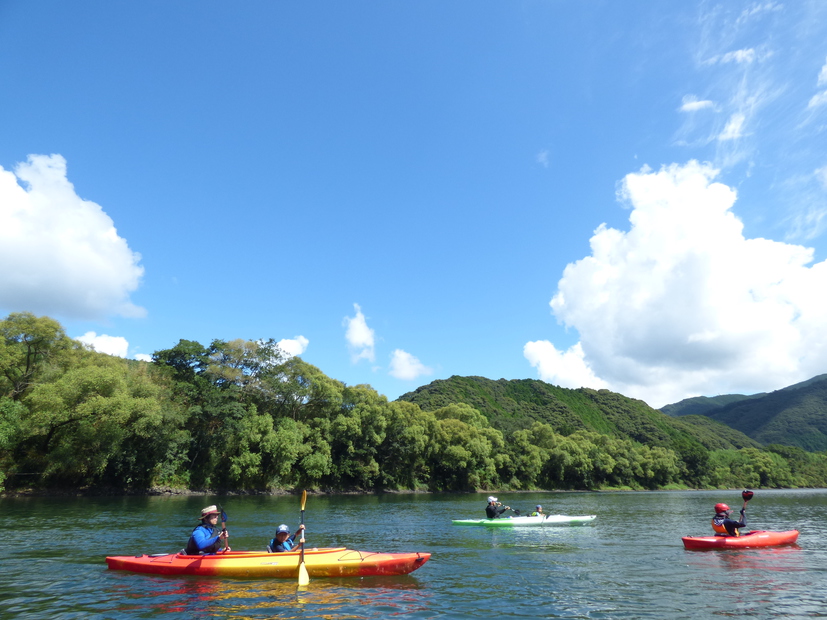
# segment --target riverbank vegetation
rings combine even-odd
[[[0,322],[0,483],[7,491],[103,488],[137,492],[157,486],[197,490],[273,491],[300,487],[336,491],[414,490],[663,488],[688,487],[770,487],[827,486],[827,453],[811,453],[792,446],[764,446],[735,431],[706,419],[670,418],[640,402],[607,391],[569,390],[534,382],[557,398],[552,402],[520,382],[516,386],[534,399],[530,412],[509,405],[510,395],[496,413],[467,397],[430,391],[427,398],[405,398],[391,402],[367,385],[347,386],[297,357],[286,357],[273,340],[215,340],[208,345],[186,340],[154,354],[152,363],[123,359],[94,352],[67,337],[58,321],[16,312]],[[482,400],[493,398],[475,388]]]

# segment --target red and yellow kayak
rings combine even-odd
[[[161,554],[132,556],[111,556],[106,558],[109,569],[165,575],[188,575],[261,578],[297,578],[300,552],[273,553],[244,551],[231,551],[212,555]],[[341,577],[399,575],[408,574],[422,566],[430,557],[431,553],[379,553],[351,550],[344,548],[321,548],[317,549],[305,549],[304,558],[305,566],[310,577]]]
[[[681,538],[686,549],[694,550],[715,549],[729,549],[776,546],[796,543],[799,534],[799,530],[779,531],[767,531],[758,530],[739,536],[718,535],[708,536],[690,536]]]

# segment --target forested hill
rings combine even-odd
[[[820,375],[810,380],[767,394],[748,397],[703,411],[704,415],[740,431],[763,444],[778,444],[799,447],[812,452],[827,450],[827,375]],[[671,406],[670,415],[682,415],[698,410],[692,407],[679,407],[684,401]]]
[[[699,416],[672,418],[650,407],[644,402],[605,390],[561,388],[538,380],[494,380],[473,376],[467,377],[453,376],[446,380],[438,380],[403,395],[399,399],[417,404],[422,410],[434,410],[456,403],[465,403],[480,411],[492,425],[508,435],[516,430],[528,428],[535,422],[547,423],[557,432],[566,435],[578,430],[588,430],[623,439],[630,439],[646,445],[677,448],[678,445],[697,442],[709,450],[732,449],[761,446],[758,442],[727,426]]]
[[[700,396],[684,399],[676,403],[666,405],[660,408],[660,411],[670,416],[677,417],[689,415],[702,415],[706,416],[713,412],[733,403],[753,398],[759,398],[765,395],[765,392],[753,395],[733,394],[720,395],[713,397]]]
[[[209,345],[182,339],[168,349],[155,351],[150,363],[101,354],[68,337],[58,321],[24,312],[0,320],[0,492],[103,490],[110,492],[141,492],[161,488],[231,491],[266,491],[298,489],[464,491],[506,489],[626,489],[827,486],[827,453],[809,453],[799,447],[762,446],[739,432],[703,416],[670,417],[640,402],[606,390],[564,389],[534,380],[494,381],[477,377],[455,377],[426,386],[393,402],[367,385],[346,385],[300,359],[283,353],[274,339],[213,340]]]

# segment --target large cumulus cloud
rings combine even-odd
[[[715,180],[717,170],[694,161],[684,165],[671,165],[656,172],[646,168],[623,179],[618,195],[631,206],[628,233],[600,225],[591,239],[591,255],[567,266],[550,305],[559,322],[579,332],[580,342],[564,352],[548,341],[526,343],[523,352],[543,380],[569,387],[605,387],[659,406],[691,396],[772,390],[822,373],[827,369],[827,262],[814,263],[813,249],[761,238],[745,238],[742,223],[731,210],[736,200],[735,190]]]
[[[73,319],[97,319],[109,316],[142,317],[146,311],[130,302],[129,295],[138,288],[144,270],[139,264],[140,256],[129,248],[126,240],[119,236],[112,220],[97,203],[80,198],[67,178],[66,161],[61,155],[31,155],[25,163],[18,164],[11,172],[0,167],[0,307],[13,311],[29,311]]]

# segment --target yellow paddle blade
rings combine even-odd
[[[303,562],[299,564],[298,583],[299,586],[304,586],[309,585],[310,581],[308,572],[304,563]]]
[[[307,491],[303,490],[301,501],[301,510],[304,511],[307,497]]]

